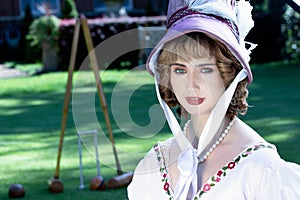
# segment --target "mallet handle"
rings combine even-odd
[[[81,19],[82,25],[83,30],[86,43],[89,54],[89,59],[90,57],[92,67],[96,81],[96,82],[98,93],[99,100],[102,108],[107,127],[109,135],[110,142],[111,142],[114,155],[116,163],[117,171],[118,174],[122,174],[120,163],[118,158],[113,135],[110,121],[107,106],[105,97],[99,73],[99,70],[96,55],[95,55],[93,43],[91,37],[89,28],[87,23],[87,19],[85,18]]]
[[[59,173],[61,156],[62,152],[64,135],[65,130],[66,126],[66,121],[67,121],[70,98],[72,86],[73,72],[74,72],[76,55],[77,51],[78,42],[80,29],[80,23],[78,19],[76,22],[72,45],[71,52],[70,62],[69,65],[68,78],[66,86],[63,109],[61,124],[60,138],[59,142],[56,169],[55,171],[54,178],[57,179],[59,178]]]

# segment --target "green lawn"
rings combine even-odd
[[[24,185],[26,192],[25,199],[50,199],[90,199],[119,200],[126,199],[126,188],[97,192],[89,190],[89,180],[97,173],[93,145],[91,138],[83,137],[82,140],[85,147],[83,154],[85,189],[79,190],[79,166],[76,129],[92,129],[101,127],[106,132],[104,121],[94,88],[94,80],[91,72],[82,72],[74,74],[74,88],[79,96],[73,97],[75,108],[70,105],[61,163],[60,177],[65,187],[64,193],[53,194],[48,191],[48,180],[52,178],[55,170],[65,88],[68,73],[61,72],[29,77],[0,80],[0,199],[8,199],[8,187],[14,183],[20,183]],[[299,147],[300,137],[300,98],[299,89],[300,63],[289,64],[277,63],[253,66],[254,82],[250,88],[249,104],[253,106],[243,119],[259,132],[265,138],[277,146],[282,157],[287,160],[300,163],[300,151]],[[107,71],[101,74],[102,80],[110,113],[115,140],[123,171],[133,171],[138,161],[151,147],[158,140],[163,140],[170,136],[167,126],[158,127],[163,129],[157,134],[147,133],[147,130],[153,130],[157,127],[137,129],[152,123],[160,123],[159,119],[149,117],[149,112],[162,113],[151,106],[157,102],[152,79],[145,71]],[[99,149],[102,175],[106,180],[116,175],[114,159],[106,134],[102,135],[100,131],[99,142]],[[126,110],[130,110],[130,116],[126,115]],[[87,119],[98,119],[93,121]],[[115,113],[120,113],[117,117]]]

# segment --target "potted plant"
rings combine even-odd
[[[41,47],[42,51],[42,59],[43,65],[42,72],[45,72],[54,71],[57,69],[58,61],[58,52],[59,46],[58,42],[59,38],[59,25],[60,19],[55,16],[51,14],[49,6],[45,6],[45,15],[41,16],[33,21],[30,26],[29,29],[29,33],[26,38],[30,40],[31,40],[30,45],[33,46],[37,46]]]

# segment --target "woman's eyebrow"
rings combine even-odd
[[[172,63],[168,66],[171,67],[174,65],[181,66],[181,67],[185,67],[187,66],[181,63]]]
[[[214,66],[216,64],[214,63],[204,63],[196,65],[197,67],[210,66]]]

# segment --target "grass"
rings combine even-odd
[[[34,74],[36,71],[41,69],[42,67],[42,63],[39,62],[35,63],[29,63],[23,64],[25,63],[20,63],[12,61],[10,62],[5,62],[6,67],[10,68],[14,68],[27,73],[30,74]]]
[[[0,172],[0,199],[8,199],[7,190],[12,183],[20,183],[24,185],[26,192],[25,199],[126,199],[126,188],[101,192],[93,192],[88,189],[90,179],[97,174],[95,156],[91,138],[81,137],[85,146],[83,154],[85,189],[79,191],[79,167],[76,131],[73,116],[72,108],[70,104],[62,157],[60,175],[65,187],[65,192],[58,194],[49,194],[47,182],[54,174],[62,115],[62,111],[67,73],[61,72],[23,78],[5,79],[0,80],[0,128],[0,160],[1,165]],[[163,140],[167,138],[168,134],[157,134],[151,140],[134,137],[126,134],[118,128],[111,115],[113,129],[122,169],[126,171],[133,171],[137,163],[157,140]],[[106,96],[109,103],[116,82],[122,83],[120,87],[139,86],[145,81],[152,82],[152,77],[143,71],[133,73],[126,76],[126,80],[119,81],[128,71],[111,71],[102,73],[103,84]],[[151,106],[156,100],[152,86],[146,84],[134,91],[133,97],[130,101],[130,107],[134,110],[131,117],[141,123],[147,123],[150,117],[145,116],[146,112],[145,106]],[[100,124],[88,124],[90,129],[101,127],[106,128],[100,107],[95,94],[93,77],[90,72],[83,72],[74,74],[74,88],[85,96],[92,96]],[[106,180],[117,175],[112,151],[106,136],[100,136],[99,145],[101,172]],[[136,109],[132,108],[134,104],[138,104]],[[150,98],[144,98],[149,94]]]
[[[274,143],[277,147],[281,156],[286,160],[300,163],[299,145],[300,137],[300,108],[299,104],[300,96],[298,92],[300,82],[299,78],[300,72],[300,62],[288,63],[281,62],[279,63],[272,63],[260,65],[253,65],[254,82],[250,89],[250,94],[249,103],[253,106],[245,118],[247,122],[253,126],[257,131],[263,135],[265,139],[272,143]]]
[[[8,199],[7,191],[10,185],[14,183],[20,183],[24,185],[26,192],[24,199],[34,200],[39,199],[47,200],[54,199],[96,199],[119,200],[126,199],[126,188],[98,192],[89,190],[89,180],[97,174],[93,144],[90,137],[81,137],[85,147],[83,154],[85,189],[79,190],[79,167],[76,130],[103,128],[105,133],[106,128],[97,96],[95,92],[93,77],[90,72],[74,73],[74,93],[78,96],[73,96],[74,107],[70,105],[68,115],[60,172],[60,177],[65,187],[64,193],[53,194],[48,191],[47,181],[53,177],[56,163],[59,135],[61,124],[62,111],[67,73],[59,72],[37,76],[0,80],[0,199]],[[151,118],[151,112],[163,114],[151,106],[157,103],[154,90],[152,78],[144,71],[106,71],[101,73],[102,80],[110,114],[116,144],[121,165],[124,171],[133,171],[137,163],[156,141],[167,139],[170,135],[167,127],[163,125],[156,127],[151,126],[141,130],[140,126],[162,123],[161,119]],[[300,163],[300,154],[299,143],[300,139],[299,90],[300,63],[287,64],[283,63],[270,63],[253,66],[254,82],[250,87],[249,104],[254,105],[249,110],[247,115],[242,118],[255,129],[266,139],[277,146],[281,156],[288,161]],[[101,167],[101,173],[106,180],[116,175],[114,159],[106,134],[100,131],[99,142],[99,148]],[[161,128],[158,134],[146,135],[157,132],[156,128]]]

